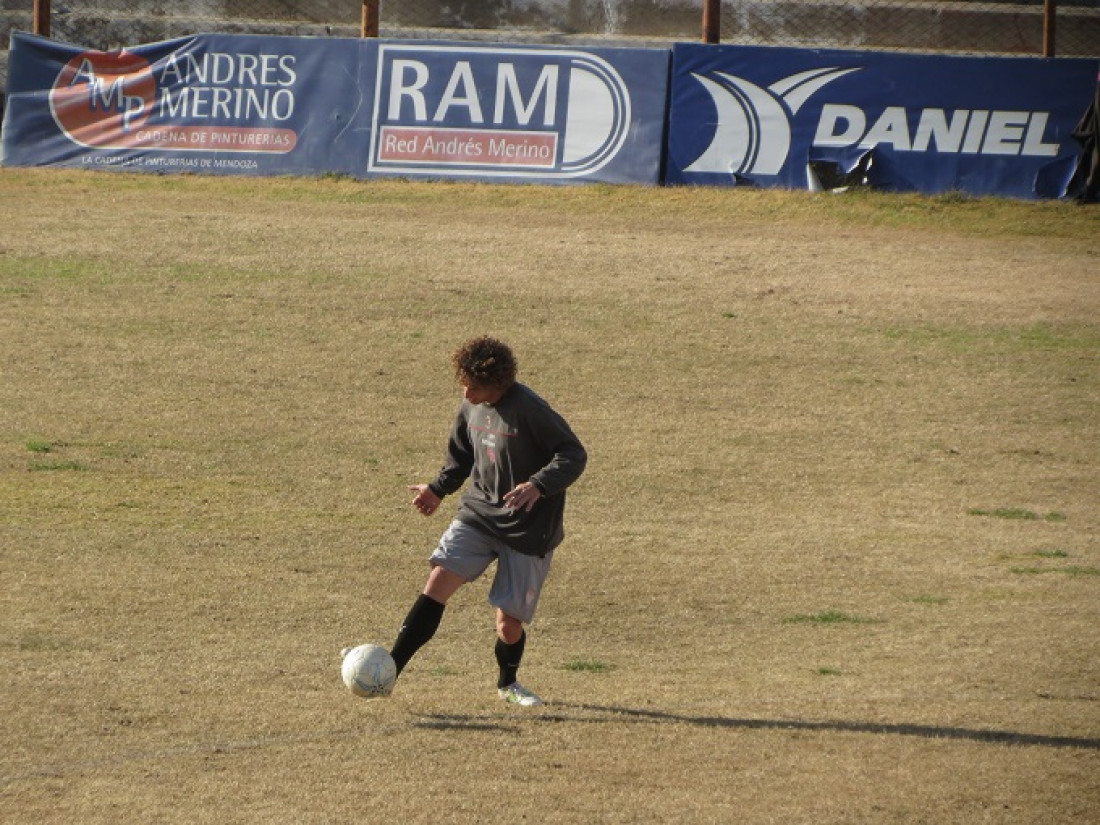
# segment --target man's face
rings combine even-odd
[[[483,386],[476,383],[468,379],[462,379],[461,384],[463,392],[463,396],[468,403],[475,404],[487,404],[491,405],[500,400],[504,393],[502,389]]]

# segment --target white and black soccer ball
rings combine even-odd
[[[389,695],[392,691],[397,675],[396,664],[387,650],[381,646],[370,644],[364,644],[347,650],[344,654],[341,670],[343,682],[354,695],[370,698]]]

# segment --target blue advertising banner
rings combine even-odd
[[[1097,75],[1096,60],[930,56],[886,53],[684,44],[674,46],[666,180],[670,183],[771,186],[815,189],[867,184],[886,189],[934,193],[952,190],[1029,198],[1064,196],[1081,148],[1071,134],[1094,93]]]
[[[9,86],[0,151],[0,163],[17,166],[44,165],[96,168],[115,167],[153,171],[185,171],[215,174],[301,174],[322,171],[357,173],[364,167],[369,124],[364,115],[360,90],[371,87],[364,72],[373,63],[363,41],[257,36],[203,35],[109,52],[84,49],[17,32],[12,37],[9,61]]]
[[[203,35],[109,52],[85,49],[15,32],[9,59],[9,93],[0,148],[0,164],[16,166],[55,166],[256,175],[342,173],[357,176],[389,176],[556,182],[575,180],[640,183],[660,182],[670,56],[668,50],[519,48],[420,42],[226,35]]]
[[[658,183],[660,179],[670,55],[667,50],[603,49],[580,50],[545,47],[511,47],[384,41],[379,45],[368,174],[560,182],[583,179],[607,182]]]

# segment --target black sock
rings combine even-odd
[[[523,656],[526,638],[526,634],[523,630],[519,639],[514,644],[508,644],[498,637],[496,642],[495,651],[496,658],[500,668],[500,674],[498,680],[498,688],[504,688],[516,682],[518,670]]]
[[[397,667],[397,672],[399,675],[408,662],[418,650],[432,638],[438,628],[445,609],[445,605],[422,593],[409,612],[390,651]]]

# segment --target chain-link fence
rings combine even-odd
[[[207,32],[354,37],[362,35],[365,7],[377,8],[379,36],[394,38],[469,40],[615,45],[665,45],[679,41],[702,40],[705,0],[383,0],[368,4],[358,0],[54,0],[44,4],[39,0],[39,10],[47,6],[50,37],[83,46],[107,50]],[[951,53],[1041,55],[1047,43],[1057,56],[1100,57],[1100,0],[1057,0],[1054,16],[1044,15],[1044,0],[725,0],[717,5],[717,33],[722,43],[837,48],[943,51]],[[0,90],[6,89],[6,52],[12,29],[34,31],[35,0],[0,0]]]
[[[840,48],[907,50],[980,54],[1042,54],[1044,50],[1044,0],[756,0],[726,0],[718,4],[719,36],[722,43]],[[702,39],[704,0],[458,0],[410,0],[381,4],[383,35],[435,38],[500,38],[559,42],[654,41],[658,43]],[[1100,0],[1058,0],[1054,16],[1055,54],[1063,56],[1100,56]]]

